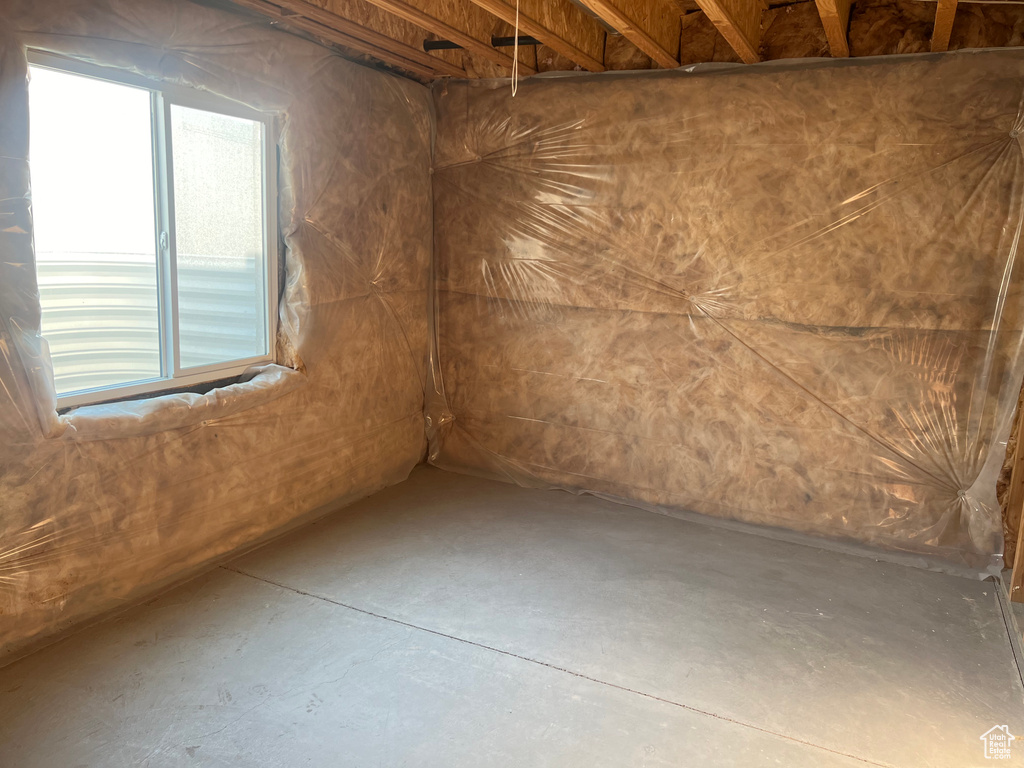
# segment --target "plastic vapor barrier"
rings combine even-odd
[[[222,555],[294,524],[327,503],[362,496],[404,478],[425,453],[422,408],[428,343],[427,302],[430,250],[431,103],[427,88],[343,60],[326,49],[241,16],[175,0],[8,0],[0,5],[0,654],[0,663],[37,639],[149,593]],[[29,47],[211,92],[275,115],[279,131],[279,218],[286,270],[281,299],[277,364],[256,369],[236,384],[201,394],[182,394],[77,409],[58,417],[49,355],[40,331],[40,309],[32,242],[26,51]],[[97,226],[119,226],[119,211],[113,208]]]
[[[706,68],[653,75],[530,79],[513,100],[506,82],[478,81],[435,85],[438,131],[433,173],[435,260],[433,391],[428,402],[431,462],[443,468],[626,499],[664,511],[683,510],[945,558],[974,568],[997,567],[1002,546],[996,483],[1021,382],[1022,273],[1019,255],[1024,188],[1021,142],[1024,53],[1010,50],[833,62]]]
[[[1024,52],[998,51],[618,75],[531,78],[512,100],[507,81],[440,82],[430,89],[350,62],[257,20],[182,0],[9,0],[0,5],[0,663],[66,628],[152,593],[230,553],[403,478],[426,455],[436,466],[536,486],[591,492],[662,512],[697,513],[936,557],[974,569],[998,567],[1002,543],[996,484],[1023,376],[1024,280],[1018,255],[1024,200]],[[236,383],[201,394],[178,394],[58,411],[50,355],[43,337],[33,243],[27,49],[35,49],[213,93],[274,115],[279,138],[278,185],[283,258],[276,363],[252,369]],[[113,205],[97,227],[123,225]]]

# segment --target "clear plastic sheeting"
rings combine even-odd
[[[424,455],[441,467],[537,486],[592,492],[665,512],[693,512],[942,558],[975,568],[998,566],[1002,539],[995,487],[1024,370],[1021,351],[1024,303],[1019,248],[1024,190],[1021,144],[1024,52],[1006,51],[523,81],[513,101],[506,81],[441,83],[431,92],[417,84],[364,68],[247,17],[180,0],[8,0],[0,6],[0,662],[67,627],[119,607],[335,505],[401,480]],[[276,115],[280,138],[279,217],[285,263],[276,360],[226,388],[57,412],[50,354],[43,336],[33,236],[26,49],[33,48],[211,92]],[[96,227],[118,227],[118,207],[112,204]]]
[[[307,379],[300,371],[274,364],[251,367],[239,382],[211,389],[205,393],[184,393],[113,402],[74,409],[58,418],[65,430],[64,438],[80,441],[108,440],[149,435],[174,429],[210,426],[227,417],[277,399],[304,385]]]
[[[1002,547],[996,483],[1022,378],[1022,272],[1018,254],[1024,198],[1021,140],[1024,52],[1006,51],[706,69],[647,76],[591,76],[523,81],[514,100],[505,82],[445,83],[434,87],[438,123],[433,176],[435,256],[433,392],[427,397],[431,461],[440,467],[513,480],[521,484],[606,494],[664,511],[683,510],[944,558],[974,568],[996,567]]]
[[[423,395],[428,346],[427,307],[430,249],[430,162],[432,123],[429,91],[417,84],[356,65],[315,44],[242,16],[179,0],[6,0],[0,11],[0,662],[60,630],[154,592],[225,554],[292,526],[325,505],[363,496],[405,477],[424,456]],[[32,242],[27,47],[208,91],[275,115],[280,133],[279,214],[285,265],[276,364],[252,371],[239,383],[203,394],[183,394],[77,409],[58,417],[50,357],[40,331],[40,302]],[[119,227],[119,207],[111,203],[95,227]]]

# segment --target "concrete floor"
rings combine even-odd
[[[1024,764],[1024,692],[993,585],[688,522],[563,492],[529,490],[422,468],[408,480],[146,604],[0,670],[0,765],[21,768],[137,766],[684,766],[986,766],[980,734],[999,724],[1022,736],[1013,765]]]

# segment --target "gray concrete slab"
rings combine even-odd
[[[420,468],[404,485],[389,489],[278,544],[230,564],[239,571],[419,626],[882,764],[954,767],[985,764],[979,736],[997,723],[1024,735],[1024,694],[993,585],[683,521],[584,496],[527,489]]]
[[[220,569],[119,619],[102,624],[0,671],[0,764],[14,768],[155,768],[167,766],[290,768],[294,766],[648,766],[814,766],[851,768],[865,763],[781,737],[560,672],[544,666],[367,615]]]
[[[365,500],[144,606],[0,670],[0,767],[400,765],[473,766],[985,766],[980,736],[997,723],[1024,737],[1024,693],[992,585],[710,527],[566,493],[536,491],[420,468],[408,482]]]

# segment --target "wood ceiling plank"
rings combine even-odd
[[[668,68],[679,67],[678,53],[681,26],[680,9],[669,0],[582,0],[586,5],[604,21],[661,66]]]
[[[568,0],[519,0],[519,34],[532,36],[585,69],[596,72],[604,71],[604,58],[605,31],[598,21]],[[514,1],[510,4],[504,0],[472,0],[473,3],[509,24],[516,25],[516,5]]]
[[[849,57],[850,53],[847,32],[851,4],[851,0],[816,0],[817,7],[825,32],[833,59]]]
[[[762,0],[697,0],[698,5],[744,62],[755,63],[760,60],[759,50],[760,42],[760,23],[761,13],[764,8]]]

